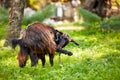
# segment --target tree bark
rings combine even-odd
[[[88,10],[97,14],[103,18],[106,17],[108,17],[110,12],[111,6],[112,8],[111,0],[86,0],[85,3],[84,8]]]
[[[14,38],[18,38],[21,30],[22,19],[24,10],[25,2],[25,0],[11,0],[11,8],[9,12],[9,17],[8,30],[8,34],[6,38],[6,40],[4,46],[10,46],[11,44],[11,40]]]

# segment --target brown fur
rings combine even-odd
[[[53,63],[54,54],[56,50],[56,43],[54,41],[54,36],[53,32],[51,32],[50,28],[47,27],[47,26],[40,23],[34,23],[30,25],[23,31],[22,37],[21,35],[21,39],[20,39],[16,42],[19,42],[20,48],[20,50],[18,54],[18,59],[19,65],[20,67],[24,67],[26,63],[27,59],[27,55],[29,54],[31,59],[31,65],[34,66],[37,62],[39,57],[42,61],[42,64],[44,67],[45,63],[45,54],[49,54],[49,56],[51,65],[52,67]]]
[[[26,32],[25,36],[22,37],[22,38],[24,42],[24,44],[25,42],[27,46],[30,46],[31,50],[34,51],[40,51],[42,53],[46,51],[48,51],[46,52],[51,54],[54,53],[56,46],[56,45],[53,39],[54,36],[54,35],[55,34],[51,35],[52,32],[49,31],[52,31],[48,29],[48,27],[40,23],[34,23],[30,25],[29,25],[27,29],[24,31]]]
[[[20,50],[18,54],[18,59],[19,65],[20,67],[24,67],[26,63],[27,59],[27,56],[30,55],[31,62],[31,66],[33,66],[38,63],[38,59],[39,57],[42,61],[42,66],[46,65],[45,64],[45,54],[49,54],[50,61],[51,67],[53,64],[53,60],[55,51],[58,52],[62,53],[67,54],[70,56],[72,55],[72,52],[65,50],[61,49],[64,47],[70,42],[72,42],[76,44],[77,46],[78,44],[72,39],[71,39],[69,35],[61,32],[47,25],[37,22],[29,25],[28,26],[22,33],[22,34],[21,38],[17,40],[15,39],[12,40],[12,47],[15,48],[18,43],[20,47]]]
[[[18,59],[19,65],[20,66],[24,66],[25,65],[28,58],[28,57],[21,47],[20,46],[20,51],[19,51],[17,59]],[[22,63],[24,64],[21,64]]]

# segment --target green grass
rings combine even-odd
[[[0,16],[0,26],[0,80],[120,80],[120,33],[118,29],[119,27],[119,18],[111,18],[107,20],[105,20],[101,22],[99,17],[83,10],[80,11],[80,12],[84,19],[84,24],[88,25],[89,26],[93,28],[90,28],[82,30],[63,30],[63,32],[67,33],[74,39],[79,43],[79,46],[75,46],[75,45],[71,43],[67,46],[64,48],[67,50],[71,50],[69,51],[73,52],[73,56],[70,57],[66,55],[61,54],[61,59],[62,63],[60,64],[58,63],[59,59],[58,53],[56,53],[54,60],[54,66],[52,67],[50,67],[48,56],[46,56],[46,60],[47,59],[45,68],[42,68],[41,63],[41,61],[39,61],[38,65],[34,66],[36,67],[31,67],[30,65],[30,61],[28,58],[27,65],[23,68],[19,68],[18,65],[17,59],[17,55],[19,48],[18,46],[15,50],[11,49],[11,47],[3,47],[3,44],[5,40],[6,31],[7,21],[7,16],[4,16],[3,18]],[[110,31],[108,30],[102,31],[98,28],[100,25],[101,29],[103,26],[103,29],[107,27],[115,28],[114,26],[118,27],[117,28],[117,30],[108,32]],[[6,12],[1,9],[0,10],[0,15],[8,15],[7,12]],[[68,25],[74,25],[78,26],[82,24],[79,22],[75,22],[77,23],[72,23]],[[23,26],[26,24],[29,24],[27,23],[27,19],[26,22]]]
[[[61,59],[62,63],[60,64],[57,62],[59,61],[58,59],[59,57],[56,52],[56,54],[54,60],[54,66],[52,67],[50,67],[48,56],[46,56],[46,60],[47,59],[45,68],[42,68],[41,65],[41,61],[39,61],[38,65],[34,67],[30,67],[30,60],[28,60],[27,65],[23,68],[19,68],[18,65],[17,59],[16,59],[18,50],[19,48],[18,47],[14,50],[10,48],[12,47],[1,47],[0,50],[0,80],[119,80],[120,78],[120,64],[119,66],[120,58],[120,39],[119,35],[120,35],[119,31],[109,33],[101,32],[100,30],[96,29],[89,29],[91,30],[86,30],[78,31],[80,30],[74,31],[76,30],[66,31],[65,30],[62,32],[65,32],[71,35],[72,38],[76,40],[79,44],[79,46],[75,46],[74,44],[70,43],[65,49],[73,52],[73,56],[70,57],[66,55],[61,54]],[[1,41],[0,45],[2,45],[2,42],[4,41]]]

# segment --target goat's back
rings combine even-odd
[[[22,39],[26,45],[27,46],[31,49],[29,50],[35,51],[36,54],[39,50],[39,54],[40,52],[43,53],[50,53],[50,54],[55,52],[56,46],[55,42],[54,41],[54,33],[52,32],[50,27],[44,24],[37,22],[29,25],[28,26],[24,31],[23,34]]]

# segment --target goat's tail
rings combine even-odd
[[[12,46],[12,48],[15,49],[17,45],[18,45],[20,40],[14,39],[11,40]]]
[[[79,46],[79,44],[72,39],[71,38],[71,43],[72,41],[75,45]]]

